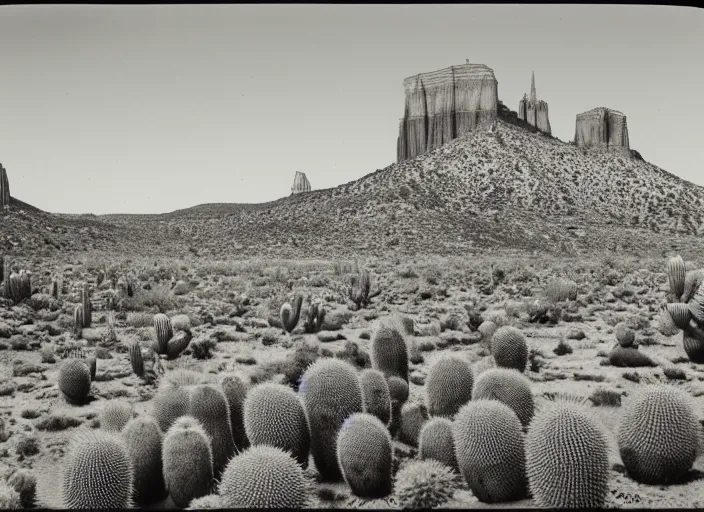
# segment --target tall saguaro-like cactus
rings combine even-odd
[[[10,203],[10,194],[9,183],[6,169],[0,163],[0,212],[8,208]]]

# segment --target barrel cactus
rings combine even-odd
[[[576,282],[562,278],[556,278],[558,279],[553,279],[546,285],[546,295],[549,301],[554,302],[560,302],[568,300],[576,300],[578,293],[578,288]]]
[[[142,351],[140,345],[138,341],[131,341],[128,346],[128,351],[130,362],[131,367],[134,373],[139,377],[143,377],[145,374],[145,369]]]
[[[489,348],[491,344],[491,340],[493,336],[498,328],[498,325],[492,321],[488,320],[483,322],[479,325],[478,330],[482,336],[482,343],[485,347]]]
[[[691,312],[687,304],[681,303],[670,303],[665,306],[665,308],[670,315],[675,325],[680,329],[684,329],[688,326],[692,316]]]
[[[676,255],[668,260],[667,267],[667,274],[669,286],[671,291],[678,300],[682,296],[684,289],[686,273],[686,266],[684,260],[680,255]]]
[[[163,475],[162,452],[163,435],[155,419],[149,416],[144,416],[131,419],[121,432],[125,441],[132,464],[134,477],[133,484],[133,499],[136,504],[143,505],[152,504],[165,498],[167,494]]]
[[[704,324],[704,284],[702,284],[693,295],[688,304],[688,308],[693,318],[700,324]]]
[[[301,379],[298,392],[303,404],[311,434],[311,450],[316,468],[325,481],[339,481],[342,477],[337,459],[336,448],[337,435],[344,421],[354,413],[362,412],[364,407],[362,389],[357,372],[351,364],[337,359],[324,358],[317,360],[308,367]]]
[[[299,322],[303,298],[300,294],[294,298],[293,305],[287,302],[282,305],[280,313],[281,322],[286,332],[291,333],[295,328]]]
[[[120,432],[131,419],[132,419],[134,410],[131,404],[122,400],[110,401],[101,412],[99,417],[101,430],[102,429],[109,432]]]
[[[360,374],[360,380],[362,387],[365,411],[377,417],[384,425],[388,425],[391,419],[391,400],[389,386],[384,376],[380,371],[372,369],[365,369]]]
[[[290,387],[275,383],[262,383],[251,389],[247,395],[244,404],[244,424],[247,437],[253,445],[260,445],[264,444],[280,448],[288,452],[303,468],[307,468],[310,449],[310,436],[304,409],[297,395]]]
[[[704,269],[698,269],[696,270],[691,270],[686,273],[685,280],[683,295],[679,298],[681,303],[688,303],[694,295],[694,294],[704,281]]]
[[[60,390],[69,403],[76,404],[82,404],[86,402],[90,390],[91,382],[90,370],[88,366],[83,360],[77,359],[67,359],[62,365],[59,371],[58,384]]]
[[[408,400],[409,394],[409,386],[407,381],[399,377],[392,376],[387,379],[387,383],[391,400],[396,400],[399,402],[404,403]]]
[[[199,421],[208,435],[212,444],[213,471],[215,478],[219,478],[228,461],[235,453],[235,446],[230,421],[230,413],[226,397],[221,389],[214,385],[208,384],[202,384],[194,387],[191,391],[188,415]]]
[[[133,471],[131,459],[125,442],[119,435],[98,430],[88,430],[77,433],[72,440],[65,461],[62,480],[62,488],[63,504],[68,508],[91,509],[112,508],[128,508],[132,507],[133,481]]]
[[[187,348],[192,338],[192,332],[188,329],[178,331],[167,341],[166,348],[166,354],[168,359],[175,359]]]
[[[645,386],[625,404],[618,431],[618,446],[622,460],[630,476],[638,482],[654,485],[666,485],[675,482],[689,472],[698,454],[701,427],[689,398],[683,391],[669,385],[656,384]]]
[[[505,404],[515,412],[523,427],[527,427],[533,418],[534,410],[534,404],[530,380],[523,374],[514,369],[502,368],[493,368],[482,373],[478,378],[473,389],[472,400],[490,399],[497,400]]]
[[[662,307],[659,312],[658,317],[658,331],[664,336],[673,336],[677,334],[680,329],[674,322],[672,317],[665,307]]]
[[[464,404],[471,400],[474,378],[471,366],[467,361],[456,355],[443,355],[431,365],[425,384],[425,403],[430,416],[440,416],[452,418]]]
[[[218,493],[222,498],[223,508],[281,508],[298,509],[305,508],[308,503],[308,487],[303,470],[290,455],[279,448],[265,445],[253,445],[242,453],[233,458],[228,464],[219,485]]]
[[[187,416],[181,416],[167,431],[164,438],[162,448],[163,473],[165,485],[175,505],[180,508],[186,507],[193,499],[210,494],[213,480],[213,459],[210,439],[197,419]]]
[[[491,351],[497,366],[508,368],[513,368],[523,372],[526,367],[528,356],[528,349],[525,337],[521,331],[514,327],[506,325],[501,327],[494,333],[491,343]]]
[[[399,440],[411,446],[418,446],[419,439],[421,430],[430,417],[428,413],[427,408],[424,403],[405,403],[401,409],[400,418],[400,428],[398,432]]]
[[[615,336],[620,346],[625,348],[630,347],[634,344],[635,340],[635,332],[623,323],[619,323],[615,329]]]
[[[449,419],[441,417],[435,417],[426,422],[421,429],[419,437],[419,457],[422,459],[434,459],[451,468],[459,471],[456,458],[454,441],[452,429],[452,423]]]
[[[524,436],[520,421],[512,409],[497,400],[480,400],[467,403],[458,413],[453,423],[453,432],[457,462],[461,472],[475,496],[483,503],[496,503],[513,501],[524,498],[527,492],[527,485],[525,471]]]
[[[345,420],[338,435],[337,444],[337,453],[338,463],[345,481],[349,486],[353,495],[367,499],[377,499],[390,495],[392,488],[392,473],[393,450],[391,442],[391,437],[386,427],[377,417],[367,413],[355,413]]]
[[[308,308],[304,325],[304,329],[306,333],[314,333],[319,332],[322,328],[325,317],[326,311],[322,303],[316,302],[312,302]]]
[[[228,402],[232,432],[234,441],[238,451],[242,451],[249,446],[249,442],[247,438],[244,423],[244,404],[247,392],[247,387],[243,379],[237,375],[233,374],[224,376],[221,380],[221,386]]]
[[[704,327],[700,326],[696,321],[692,320],[689,324],[683,331],[683,347],[690,360],[694,363],[700,364],[704,363]]]
[[[152,409],[151,413],[158,423],[162,432],[167,432],[177,419],[188,414],[190,403],[190,397],[188,387],[180,386],[175,386],[167,381],[163,381],[152,400]]]
[[[400,508],[404,510],[415,509],[430,509],[441,506],[451,500],[460,486],[460,480],[457,474],[449,467],[433,459],[426,460],[414,460],[407,463],[396,474],[394,485],[394,497]]]
[[[159,354],[167,354],[168,342],[173,336],[173,330],[171,322],[168,316],[160,312],[153,317],[153,323],[156,335],[156,342],[155,351]]]
[[[408,347],[405,339],[399,328],[391,322],[380,325],[374,335],[371,345],[371,359],[373,368],[382,372],[387,378],[393,376],[401,378],[407,382],[408,380],[408,368],[409,364]]]

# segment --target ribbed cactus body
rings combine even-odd
[[[173,329],[169,317],[164,314],[160,313],[154,316],[153,320],[156,336],[156,352],[159,354],[167,354],[168,344],[169,340],[173,337]]]
[[[233,439],[238,451],[242,451],[249,446],[244,423],[244,404],[247,393],[247,387],[240,377],[236,375],[226,375],[221,380],[221,386],[228,402]]]
[[[513,501],[524,498],[527,490],[525,471],[524,438],[521,424],[517,416],[507,405],[495,400],[480,400],[467,403],[458,413],[453,424],[453,435],[455,443],[456,457],[460,471],[474,494],[481,501],[487,503],[495,503]]]
[[[133,491],[133,469],[127,446],[119,435],[107,432],[90,430],[77,433],[72,441],[65,459],[62,483],[63,504],[68,508],[91,509],[109,508],[130,508]]]
[[[84,328],[89,328],[92,324],[92,305],[90,300],[90,296],[89,285],[86,283],[84,283],[82,288],[81,299],[81,306],[83,311],[82,316],[83,323],[82,326]]]
[[[247,395],[244,404],[244,424],[247,437],[253,445],[268,445],[278,447],[289,453],[303,468],[307,468],[310,449],[310,435],[303,405],[298,397],[290,387],[274,383],[263,383],[252,388]]]
[[[681,303],[670,303],[665,306],[665,308],[670,315],[675,325],[680,329],[684,329],[688,326],[692,316],[691,312],[687,304]]]
[[[388,425],[391,419],[391,398],[389,390],[389,386],[384,376],[380,371],[372,369],[365,369],[360,374],[364,403],[366,412],[372,414],[378,418],[384,425]]]
[[[125,426],[133,417],[133,406],[127,402],[122,400],[110,401],[101,412],[99,417],[100,419],[100,428],[105,431],[118,433],[122,431]]]
[[[131,367],[134,373],[139,377],[144,377],[145,371],[143,356],[140,344],[136,341],[131,341],[128,346],[128,350],[130,362]]]
[[[432,364],[425,382],[425,403],[430,416],[440,416],[452,418],[463,405],[471,399],[474,380],[473,372],[469,363],[461,357],[454,355],[443,355]]]
[[[621,458],[631,478],[642,483],[654,485],[664,485],[672,483],[684,476],[692,467],[697,456],[701,426],[689,398],[684,392],[668,385],[648,385],[635,394],[624,407],[618,431],[618,444]]]
[[[497,400],[508,406],[517,416],[525,428],[533,418],[534,410],[534,403],[530,381],[525,375],[515,369],[501,368],[492,368],[482,373],[478,378],[473,389],[472,400]]]
[[[390,495],[392,488],[392,467],[393,451],[391,443],[391,437],[386,427],[376,416],[366,413],[356,413],[347,418],[343,424],[338,435],[337,444],[337,458],[345,481],[349,486],[354,495],[366,499],[377,499]]]
[[[401,409],[400,416],[400,427],[398,433],[399,440],[414,447],[418,446],[419,439],[421,430],[430,417],[426,405],[422,403],[405,403]]]
[[[685,279],[684,290],[680,299],[680,303],[686,303],[690,301],[694,294],[700,286],[704,281],[704,269],[698,269],[696,270],[691,270],[686,273]]]
[[[336,455],[336,443],[339,430],[346,419],[354,413],[363,412],[363,400],[362,389],[357,372],[351,364],[335,359],[324,358],[317,360],[310,365],[302,377],[298,392],[304,406],[311,435],[311,450],[316,467],[324,480],[333,481],[342,478]]]
[[[396,475],[394,486],[394,497],[400,508],[404,510],[421,509],[432,509],[448,502],[459,487],[459,479],[452,469],[433,459],[413,460],[402,467]]]
[[[497,366],[507,368],[513,368],[523,372],[527,364],[528,352],[527,345],[524,334],[516,328],[511,326],[502,326],[493,334],[491,345],[491,351]]]
[[[625,348],[632,346],[635,341],[635,332],[624,324],[620,322],[616,327],[615,332],[615,336],[620,346]]]
[[[434,459],[455,470],[459,470],[457,463],[452,428],[452,423],[449,419],[441,417],[435,417],[426,422],[422,428],[419,437],[419,457],[422,459]]]
[[[578,288],[576,282],[563,278],[556,278],[558,279],[553,279],[546,285],[546,297],[552,302],[561,302],[567,300],[576,300],[578,293]]]
[[[669,286],[672,293],[679,299],[682,295],[684,291],[686,272],[687,271],[685,263],[683,259],[680,255],[670,258],[667,264],[667,274]]]
[[[319,332],[322,328],[326,313],[325,307],[321,303],[313,302],[308,309],[305,322],[304,323],[304,329],[306,333],[312,333]]]
[[[688,304],[688,308],[693,318],[700,324],[704,324],[704,282],[696,291],[693,295]]]
[[[675,323],[672,317],[664,306],[660,311],[658,315],[658,330],[662,335],[667,336],[673,336],[677,334],[680,329]]]
[[[162,447],[163,435],[155,419],[149,416],[144,416],[131,419],[121,432],[125,441],[132,464],[133,470],[133,499],[135,503],[142,505],[151,504],[164,498],[167,494],[163,476]]]
[[[74,322],[73,333],[75,337],[80,338],[82,331],[84,322],[83,311],[83,307],[80,305],[76,305],[74,311]]]
[[[607,438],[599,426],[585,411],[582,407],[572,404],[559,402],[539,411],[531,423],[526,439],[526,465],[530,490],[538,507],[561,508],[571,507],[588,508],[600,508],[604,506],[608,488],[609,463]]]
[[[287,302],[282,305],[280,312],[280,316],[282,324],[285,330],[290,333],[294,330],[298,323],[300,318],[301,309],[303,297],[298,295],[294,298],[293,305]]]
[[[704,326],[700,326],[693,319],[683,331],[683,347],[691,362],[699,364],[704,363]]]
[[[193,499],[211,494],[213,479],[213,459],[210,439],[201,425],[196,419],[188,416],[183,416],[177,420],[165,434],[162,447],[163,476],[166,488],[176,506],[182,508],[186,507]]]
[[[167,341],[166,350],[167,359],[175,359],[187,348],[192,338],[192,334],[191,331],[187,329],[176,332],[172,338]]]
[[[158,423],[162,432],[167,432],[177,419],[188,414],[190,403],[189,391],[186,387],[180,386],[167,385],[160,386],[156,394],[152,400],[152,414]]]
[[[59,389],[70,404],[81,404],[85,402],[90,391],[91,381],[90,370],[88,366],[83,360],[75,359],[67,359],[62,365],[59,371],[58,382]]]
[[[227,400],[222,390],[218,386],[207,384],[201,384],[191,390],[189,410],[188,414],[199,421],[210,438],[212,444],[213,468],[215,478],[219,478],[228,461],[235,453],[235,446],[230,421],[230,414]]]
[[[408,382],[408,370],[409,360],[407,344],[403,335],[395,325],[390,324],[382,324],[377,330],[373,338],[371,345],[371,360],[373,368],[382,372],[387,378],[391,376],[399,377]]]
[[[490,347],[492,338],[494,334],[498,328],[498,325],[492,321],[488,320],[481,323],[478,328],[478,332],[483,336],[481,341],[484,346]]]
[[[307,504],[307,487],[305,477],[302,469],[291,456],[279,448],[263,445],[252,446],[231,460],[223,474],[218,490],[223,502],[223,508],[281,508],[298,509],[305,508]]]

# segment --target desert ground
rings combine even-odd
[[[704,507],[702,484],[704,458],[698,457],[686,478],[670,485],[646,485],[629,476],[620,455],[617,436],[628,400],[642,387],[656,382],[685,391],[700,423],[704,422],[704,365],[691,362],[683,347],[683,331],[665,324],[662,305],[676,300],[670,291],[666,270],[669,257],[643,259],[613,256],[587,258],[529,257],[446,257],[360,258],[356,260],[224,260],[108,257],[88,254],[66,259],[13,259],[12,268],[31,270],[32,296],[17,303],[0,298],[0,504],[0,508],[58,507],[63,466],[72,437],[81,430],[101,430],[101,413],[107,405],[119,401],[131,404],[134,416],[149,416],[159,385],[178,369],[194,370],[215,382],[226,375],[238,375],[250,389],[263,382],[277,382],[296,389],[300,378],[310,363],[319,358],[338,358],[360,370],[371,367],[372,342],[380,326],[388,321],[402,331],[409,357],[409,395],[403,409],[423,410],[426,378],[433,363],[449,353],[470,363],[475,379],[497,364],[491,352],[491,333],[479,327],[487,322],[516,328],[524,335],[529,353],[523,373],[529,380],[537,414],[556,392],[585,400],[583,407],[607,437],[609,458],[607,507]],[[129,349],[135,342],[147,350],[157,342],[154,314],[166,314],[177,328],[188,329],[192,336],[187,348],[174,357],[159,357],[163,373],[156,369],[139,378],[132,368]],[[345,482],[320,482],[312,458],[304,472],[309,483],[307,505],[314,508],[398,508],[404,503],[394,490],[384,499],[358,500]],[[58,387],[59,371],[68,359],[95,360],[96,368],[86,403],[71,404]],[[440,496],[435,508],[536,507],[530,494],[520,500],[491,504],[479,500],[464,477],[457,475],[454,492],[429,489]],[[417,438],[420,425],[402,425],[393,440],[393,472],[420,458]],[[619,328],[634,333],[637,350],[651,363],[635,367],[617,366],[609,362]],[[358,308],[350,296],[350,286],[363,269],[369,271],[372,299]],[[295,304],[295,296],[303,297],[301,318],[291,333],[282,328],[280,313],[283,303]],[[75,316],[86,283],[92,310],[91,326],[76,330]],[[303,323],[311,303],[319,303],[327,311],[321,328],[306,334]],[[553,291],[557,279],[576,284],[576,297],[561,297]],[[169,497],[141,508],[177,508]],[[704,262],[685,257],[688,271],[704,267]]]

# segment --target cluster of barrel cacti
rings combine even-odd
[[[92,305],[90,293],[90,289],[88,283],[83,283],[81,290],[81,303],[76,305],[74,311],[74,334],[76,337],[80,337],[83,329],[91,327],[92,323]]]
[[[6,256],[2,258],[2,267],[0,270],[0,279],[3,284],[3,293],[5,298],[10,300],[16,304],[31,297],[32,293],[31,272],[23,269],[13,272],[12,266],[9,257]]]
[[[665,322],[671,322],[674,326],[682,331],[682,337],[683,347],[690,360],[695,363],[704,363],[704,269],[694,269],[688,270],[682,257],[678,255],[673,257],[668,261],[666,269],[670,291],[675,300],[664,305],[663,314],[666,313]]]
[[[348,289],[348,297],[355,305],[357,309],[365,308],[371,303],[371,299],[380,294],[380,290],[371,291],[371,276],[368,270],[364,269],[358,272],[357,275],[352,277],[350,285]]]

